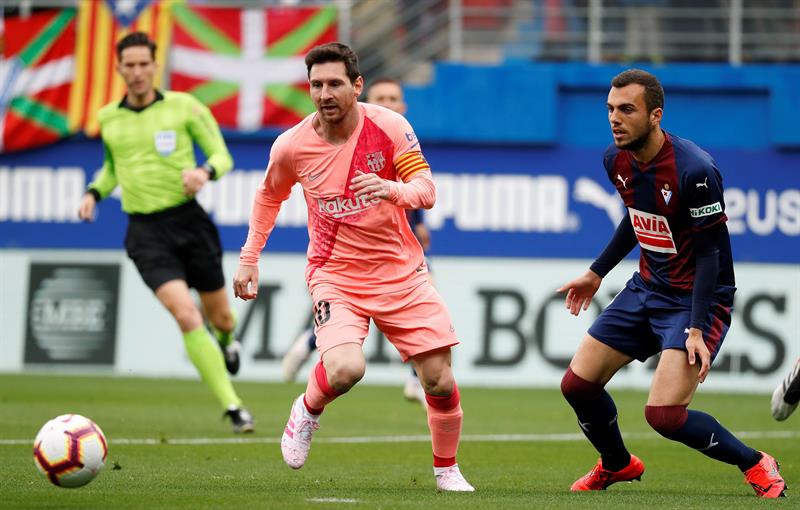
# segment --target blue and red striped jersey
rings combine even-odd
[[[695,267],[695,254],[693,233],[720,224],[724,231],[724,242],[720,244],[719,261],[720,268],[715,286],[734,287],[735,283],[729,236],[725,224],[727,220],[723,195],[722,177],[712,157],[692,142],[664,132],[665,142],[656,156],[647,164],[639,164],[630,151],[620,150],[612,143],[605,152],[604,163],[609,179],[613,183],[627,208],[640,249],[639,272],[645,281],[659,287],[689,294],[694,287]]]

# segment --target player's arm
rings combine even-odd
[[[435,203],[436,193],[430,167],[422,154],[420,144],[411,126],[403,116],[388,110],[382,113],[381,121],[387,135],[391,138],[394,148],[392,158],[399,181],[389,181],[371,173],[356,175],[351,182],[351,188],[357,197],[364,196],[370,200],[377,198],[389,201],[400,207],[408,209],[430,209]]]
[[[93,221],[95,209],[97,203],[108,196],[114,189],[117,185],[117,178],[115,172],[112,154],[105,142],[103,142],[104,156],[104,160],[103,165],[97,177],[88,185],[87,190],[80,203],[78,214],[80,219],[86,221]]]
[[[222,135],[218,124],[208,108],[195,99],[190,106],[188,126],[189,131],[193,139],[199,146],[208,159],[201,167],[208,172],[211,179],[215,181],[233,169],[233,160]]]
[[[627,209],[625,214],[614,233],[611,239],[603,251],[591,265],[590,270],[601,278],[603,278],[627,256],[636,245],[637,241],[630,217],[629,213]]]
[[[687,173],[686,180],[683,184],[688,200],[690,223],[692,227],[695,256],[695,273],[692,297],[692,309],[688,336],[686,342],[688,360],[691,365],[695,365],[698,355],[701,363],[698,379],[703,382],[710,368],[710,353],[703,340],[703,332],[719,273],[719,254],[723,244],[729,242],[727,230],[723,225],[727,218],[724,212],[722,177],[711,159],[708,165],[698,171]]]
[[[577,316],[580,312],[588,309],[592,298],[599,288],[603,278],[633,249],[637,241],[628,212],[624,215],[608,244],[600,255],[592,264],[586,273],[562,286],[557,292],[566,292],[565,304],[572,314]]]
[[[378,198],[388,201],[400,207],[408,209],[430,209],[435,203],[436,193],[430,170],[426,160],[419,151],[413,151],[403,155],[399,160],[395,161],[395,167],[400,181],[392,181],[382,178],[375,174],[358,172],[351,182],[350,189],[354,191],[356,197],[364,196],[370,200]]]
[[[245,244],[241,249],[239,263],[233,283],[235,296],[244,300],[253,299],[257,296],[258,286],[258,260],[268,238],[275,226],[276,220],[282,204],[290,196],[292,187],[296,181],[296,175],[290,163],[291,159],[288,154],[288,149],[283,147],[283,143],[279,138],[272,147],[269,163],[264,178],[258,187],[254,196],[248,234]]]
[[[183,170],[183,184],[186,195],[192,196],[199,192],[208,180],[216,180],[231,170],[233,166],[233,161],[222,136],[218,124],[207,107],[192,97],[189,106],[187,128],[191,137],[200,147],[207,159],[202,165],[196,168],[188,168]]]

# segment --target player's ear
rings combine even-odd
[[[661,108],[654,108],[650,113],[650,120],[652,124],[658,124],[661,122],[663,114],[663,109]]]
[[[364,87],[364,82],[363,77],[359,75],[353,83],[356,97],[357,98],[360,96],[363,91]]]

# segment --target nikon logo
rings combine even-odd
[[[696,218],[713,215],[722,212],[722,207],[720,203],[716,201],[716,203],[704,206],[697,208],[690,208],[690,213],[691,217]]]

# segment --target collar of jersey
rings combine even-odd
[[[154,101],[142,107],[135,107],[131,106],[128,102],[127,93],[119,104],[119,108],[125,108],[138,113],[142,111],[156,103],[164,99],[164,95],[160,91],[156,89],[155,92],[156,97]]]

